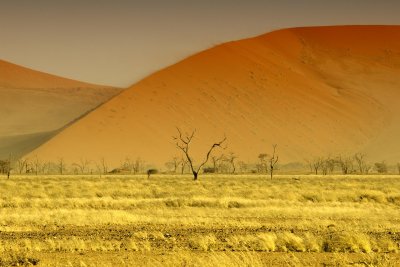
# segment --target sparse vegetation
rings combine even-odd
[[[57,176],[14,176],[12,180],[0,179],[0,257],[3,263],[21,259],[25,262],[30,259],[52,266],[58,264],[56,255],[63,255],[58,261],[80,266],[80,260],[89,265],[102,260],[109,265],[131,266],[134,262],[146,260],[146,265],[173,266],[187,264],[195,266],[239,266],[248,264],[255,266],[278,264],[283,265],[295,261],[300,266],[331,265],[339,262],[344,266],[354,263],[364,262],[377,266],[399,261],[399,234],[400,176],[370,175],[323,176],[307,175],[275,175],[273,180],[260,179],[260,175],[206,175],[197,183],[193,183],[179,175],[152,174],[153,179],[146,179],[146,175],[103,175],[101,180],[97,175],[67,175]],[[124,263],[116,261],[124,257]]]

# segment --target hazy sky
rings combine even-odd
[[[189,55],[226,41],[258,35],[275,29],[298,26],[349,24],[400,24],[400,0],[338,0],[334,1],[318,0],[239,0],[111,0],[0,0],[0,58],[12,62],[50,73],[88,82],[126,87],[155,71],[180,60]]]

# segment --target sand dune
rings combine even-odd
[[[233,151],[244,161],[256,161],[259,153],[270,152],[272,144],[277,144],[281,162],[301,161],[316,156],[352,153],[360,151],[367,152],[369,160],[400,160],[400,106],[397,102],[400,98],[400,26],[339,26],[284,29],[249,39],[226,43],[197,54],[152,75],[141,81],[75,123],[30,154],[49,161],[61,157],[72,163],[82,158],[95,161],[103,157],[112,165],[117,166],[126,157],[134,158],[139,157],[160,167],[173,156],[179,153],[170,137],[176,133],[175,126],[188,130],[196,128],[198,133],[192,150],[195,156],[203,155],[212,142],[226,135],[228,142],[227,152]]]
[[[121,90],[111,87],[94,85],[71,80],[32,70],[10,63],[0,60],[0,112],[1,116],[0,131],[0,155],[11,153],[20,155],[24,153],[28,152],[42,143],[50,137],[48,132],[54,132],[95,107],[109,99]],[[23,145],[16,145],[16,142],[9,140],[21,140],[21,136],[24,136],[24,140]],[[36,137],[45,133],[46,139]],[[29,141],[29,137],[32,137],[31,144]]]

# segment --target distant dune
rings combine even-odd
[[[111,87],[94,85],[63,78],[40,72],[29,69],[10,63],[0,60],[0,112],[1,116],[0,129],[0,158],[2,158],[10,153],[16,155],[22,155],[32,150],[54,135],[55,131],[81,116],[85,113],[101,104],[121,91]]]
[[[188,130],[196,128],[198,133],[192,150],[196,157],[203,154],[213,142],[226,135],[228,142],[227,152],[234,151],[241,160],[255,162],[259,153],[270,152],[272,144],[277,144],[281,162],[303,161],[311,157],[362,152],[367,153],[368,160],[400,160],[400,26],[335,26],[285,29],[248,39],[226,43],[197,54],[152,75],[134,85],[67,128],[29,155],[35,155],[47,161],[62,157],[71,163],[83,158],[96,161],[103,157],[116,167],[126,157],[134,158],[140,157],[150,163],[161,166],[172,157],[179,154],[171,138],[176,132],[175,126]]]

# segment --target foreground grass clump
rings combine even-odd
[[[10,255],[23,260],[22,254],[54,267],[61,260],[60,267],[75,261],[80,254],[80,260],[89,266],[101,258],[106,266],[130,266],[140,258],[146,257],[148,265],[167,265],[212,266],[261,266],[267,264],[294,266],[326,264],[338,264],[332,266],[343,266],[360,261],[371,262],[372,266],[379,266],[379,262],[400,262],[398,251],[400,243],[400,176],[278,176],[272,181],[265,176],[255,175],[203,175],[199,181],[193,182],[190,176],[153,175],[150,180],[145,176],[115,176],[16,176],[9,180],[0,180],[0,263],[13,261]],[[127,258],[124,263],[116,260]],[[163,261],[158,260],[162,255]]]

